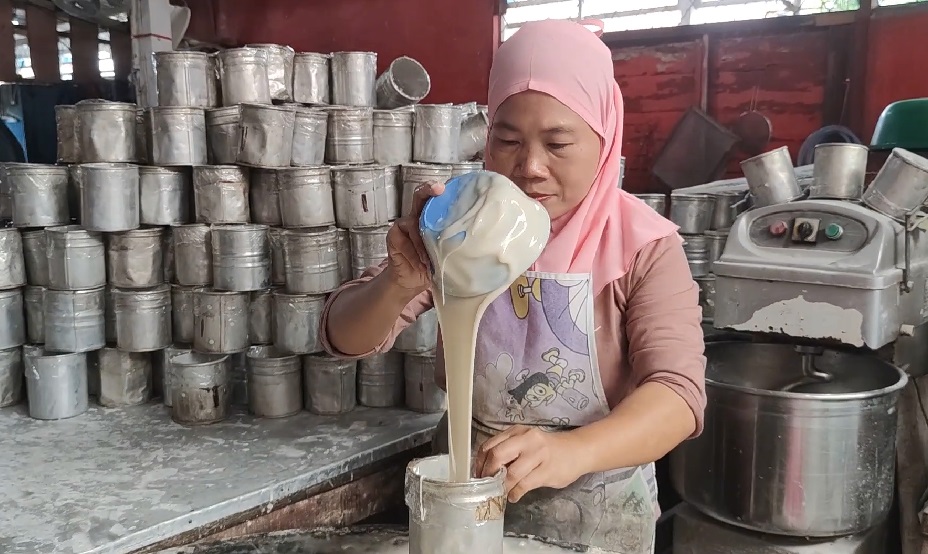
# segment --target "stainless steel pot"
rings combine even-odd
[[[636,194],[635,196],[641,200],[655,211],[662,216],[667,216],[667,196],[663,194]]]
[[[928,160],[901,148],[895,148],[862,197],[863,202],[871,208],[897,220],[902,221],[907,213],[928,202]]]
[[[901,370],[874,357],[830,350],[806,351],[784,344],[722,342],[706,344],[707,366],[706,380],[708,401],[702,436],[682,444],[670,454],[672,482],[685,501],[719,521],[760,532],[811,537],[837,536],[857,533],[875,525],[887,516],[893,500],[897,401],[908,380]],[[808,379],[809,365],[831,376],[830,381]]]
[[[417,162],[445,164],[461,161],[460,152],[460,139],[462,120],[462,114],[459,106],[446,104],[436,105],[420,105],[415,105],[415,118],[413,134],[413,159]]]
[[[346,106],[373,107],[375,103],[375,90],[377,54],[372,52],[334,52],[331,58],[331,97],[334,104]]]
[[[829,143],[816,145],[814,152],[813,183],[810,188],[809,198],[817,198],[851,200],[858,200],[863,194],[869,149],[864,145],[845,143]]]
[[[713,212],[709,229],[718,230],[730,229],[738,215],[747,209],[746,193],[743,191],[725,191],[721,192],[713,193],[714,201]]]
[[[670,212],[669,219],[680,227],[679,232],[683,234],[697,235],[703,233],[710,228],[714,211],[714,197],[707,194],[698,194],[680,193],[671,195],[670,204]]]
[[[784,146],[740,162],[754,201],[754,207],[764,207],[788,202],[801,196],[801,190],[797,179],[788,148]]]
[[[316,53],[297,53],[294,58],[293,79],[293,97],[295,102],[306,104],[328,104],[330,99],[330,63],[328,55]]]
[[[409,57],[403,56],[392,61],[387,70],[377,78],[375,86],[377,107],[383,109],[393,109],[415,104],[427,96],[430,90],[431,83],[429,74],[419,62]]]

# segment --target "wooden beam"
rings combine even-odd
[[[132,53],[131,38],[129,33],[110,31],[110,42],[112,56],[114,63],[115,80],[125,80],[130,77],[132,69]]]
[[[861,0],[861,7],[857,10],[854,26],[852,47],[848,49],[849,56],[850,78],[847,108],[847,126],[866,143],[869,139],[864,134],[864,122],[866,102],[867,67],[868,63],[870,24],[873,10],[871,0]]]
[[[58,47],[57,16],[55,12],[29,4],[26,8],[26,32],[30,53],[31,63],[34,74],[34,79],[39,82],[49,83],[58,82],[60,77]]]
[[[73,70],[73,81],[80,83],[89,83],[96,82],[100,79],[99,64],[99,42],[98,37],[99,29],[98,25],[71,16],[70,21],[71,46]]]
[[[0,0],[0,50],[3,54],[0,57],[0,81],[14,81],[17,77],[15,67],[15,49],[14,28],[12,23],[13,13],[13,4],[12,0]]]

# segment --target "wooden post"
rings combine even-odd
[[[73,72],[73,80],[78,83],[96,83],[100,80],[99,61],[99,29],[97,25],[71,16],[70,21],[70,29]]]
[[[0,57],[0,81],[15,81],[17,77],[15,66],[15,51],[14,28],[12,23],[13,13],[13,5],[12,0],[0,0],[0,50],[3,54]]]
[[[60,81],[59,57],[58,52],[57,16],[55,12],[29,3],[25,8],[26,14],[26,29],[34,78],[37,82],[52,83]]]
[[[112,56],[114,63],[115,80],[128,80],[132,71],[132,53],[131,38],[129,33],[117,31],[110,29],[110,43]]]

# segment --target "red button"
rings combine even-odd
[[[774,236],[781,236],[785,234],[788,230],[788,226],[786,222],[778,221],[770,225],[769,232]]]

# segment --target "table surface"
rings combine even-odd
[[[173,423],[166,408],[158,403],[130,408],[110,409],[95,407],[73,419],[43,422],[29,418],[23,406],[0,410],[0,552],[7,554],[124,554],[262,506],[267,512],[286,497],[375,462],[427,443],[440,414],[420,414],[404,410],[360,408],[339,416],[317,416],[304,412],[291,418],[258,420],[240,413],[219,424],[190,428]]]

